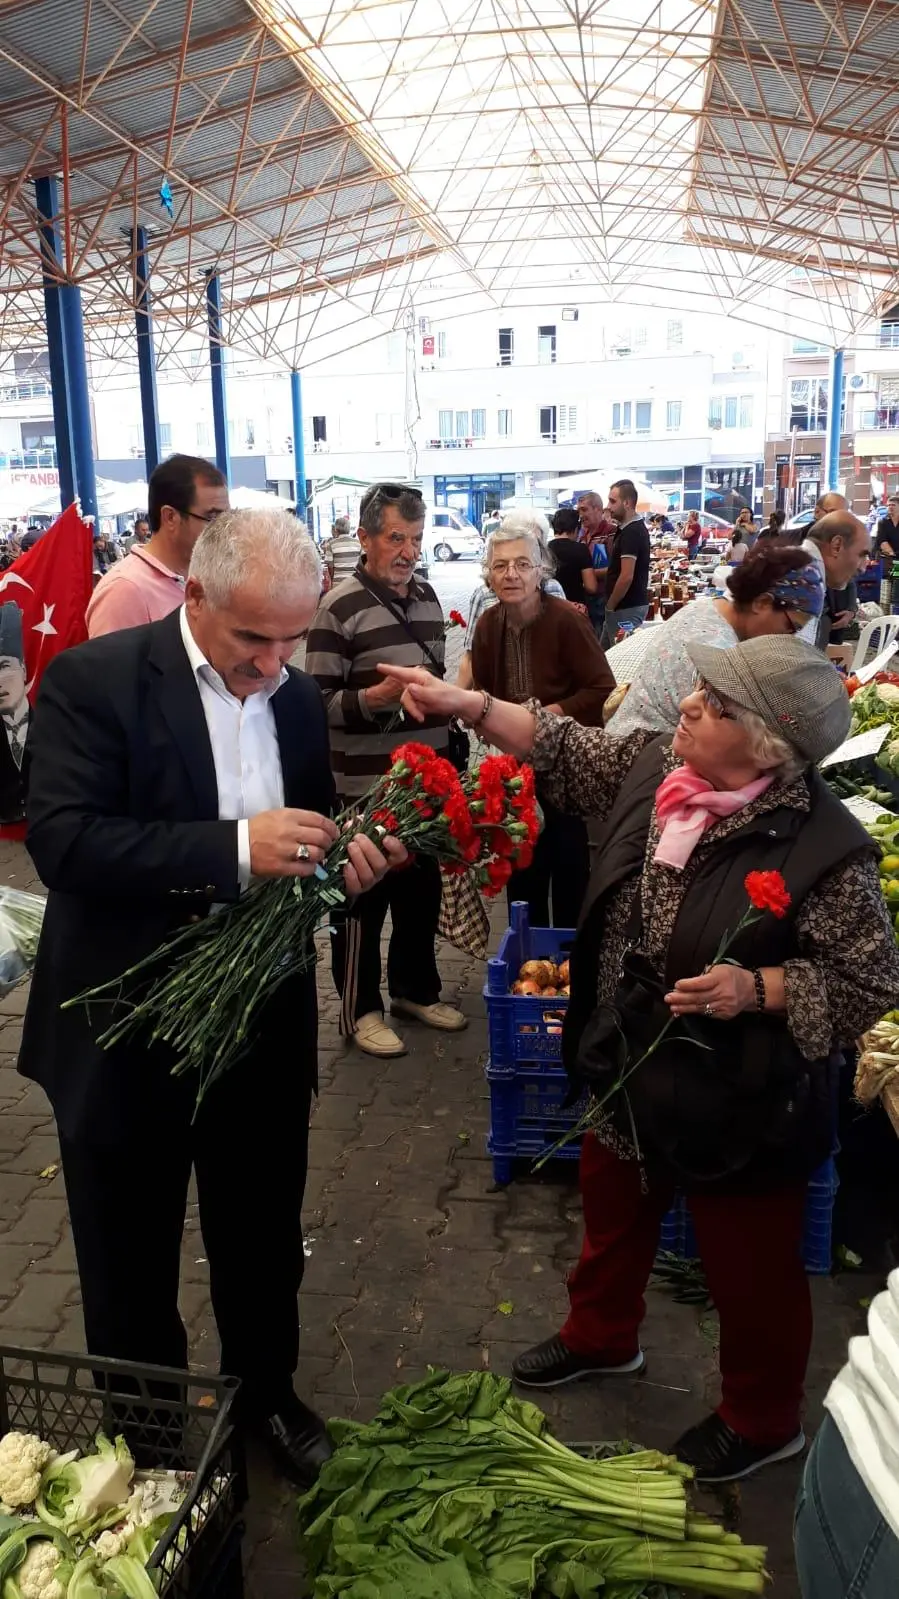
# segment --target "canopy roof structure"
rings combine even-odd
[[[275,363],[306,364],[440,306],[443,315],[567,302],[715,307],[764,326],[790,326],[841,343],[899,298],[899,172],[893,146],[899,99],[883,72],[899,44],[899,5],[807,0],[8,0],[0,8],[0,350],[42,344],[43,308],[34,177],[58,173],[64,277],[81,284],[88,341],[114,359],[133,354],[133,229],[148,229],[159,349],[166,359],[184,359],[204,326],[203,274],[220,273],[227,341]]]

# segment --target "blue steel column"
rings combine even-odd
[[[827,491],[834,491],[838,489],[840,451],[844,353],[843,349],[834,349],[831,354],[828,417],[826,437],[825,472],[825,483]]]
[[[230,456],[228,434],[224,358],[224,347],[222,339],[221,306],[221,289],[219,275],[211,270],[206,272],[206,289],[211,378],[216,464],[230,484]]]
[[[60,297],[61,260],[56,224],[58,212],[56,179],[49,176],[35,179],[35,193],[38,213],[42,220],[39,229],[43,271],[45,312],[61,505],[63,509],[72,503],[76,496],[70,410],[69,376],[67,369]]]
[[[295,369],[291,374],[291,397],[296,508],[296,516],[305,523],[307,514],[305,458],[301,374]]]
[[[98,518],[98,507],[89,393],[80,288],[67,282],[60,290],[65,357],[69,380],[70,410],[75,477],[83,515]]]
[[[159,463],[160,455],[159,423],[152,313],[149,283],[149,265],[146,228],[137,226],[130,234],[134,256],[134,292],[135,318],[146,476],[149,477]]]

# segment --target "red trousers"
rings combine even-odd
[[[720,1318],[720,1366],[722,1398],[717,1412],[732,1429],[758,1445],[781,1445],[797,1434],[812,1331],[811,1299],[800,1252],[807,1185],[803,1182],[777,1191],[738,1195],[709,1192],[690,1194],[688,1201],[709,1288]],[[579,1262],[569,1278],[570,1314],[560,1336],[567,1347],[581,1355],[602,1354],[610,1365],[631,1359],[638,1350],[638,1329],[645,1313],[644,1293],[658,1247],[661,1223],[675,1196],[674,1179],[651,1180],[648,1194],[642,1192],[638,1162],[623,1161],[588,1133],[584,1141],[579,1171],[586,1233]]]

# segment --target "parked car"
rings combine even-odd
[[[483,555],[484,542],[480,533],[461,513],[450,507],[436,506],[427,513],[422,548],[422,557],[424,561],[448,562],[465,556],[479,560]]]
[[[815,515],[813,508],[808,508],[796,514],[786,522],[784,532],[804,532],[814,523]]]

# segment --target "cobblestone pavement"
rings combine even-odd
[[[488,1120],[481,965],[444,946],[440,956],[445,998],[461,1005],[471,1023],[465,1034],[441,1036],[410,1025],[408,1057],[383,1063],[362,1057],[337,1037],[337,1008],[326,967],[320,968],[322,1090],[314,1112],[306,1202],[307,1272],[301,1299],[303,1334],[298,1392],[325,1414],[370,1416],[383,1389],[422,1376],[429,1363],[507,1371],[515,1352],[558,1329],[565,1301],[564,1279],[579,1244],[579,1206],[570,1166],[539,1181],[524,1175],[504,1191],[495,1188],[484,1143]],[[0,1331],[4,1343],[79,1350],[84,1346],[78,1288],[52,1119],[44,1095],[14,1072],[26,992],[20,988],[0,1003]],[[650,1361],[646,1377],[577,1387],[546,1396],[545,1408],[563,1439],[629,1438],[651,1445],[666,1446],[716,1402],[714,1322],[650,1289],[643,1341]],[[304,1590],[294,1531],[293,1495],[254,1459],[246,1552],[249,1599],[294,1599]],[[774,1468],[729,1500],[730,1512],[748,1539],[769,1544],[779,1599],[798,1599],[790,1551],[790,1521],[798,1473],[796,1463]],[[809,1421],[815,1427],[828,1382],[843,1360],[848,1336],[864,1324],[858,1298],[873,1291],[868,1279],[813,1280],[817,1327],[809,1384]],[[196,1366],[215,1370],[218,1349],[196,1206],[191,1204],[185,1236],[181,1301]],[[26,889],[37,886],[23,847],[0,843],[0,880]]]

